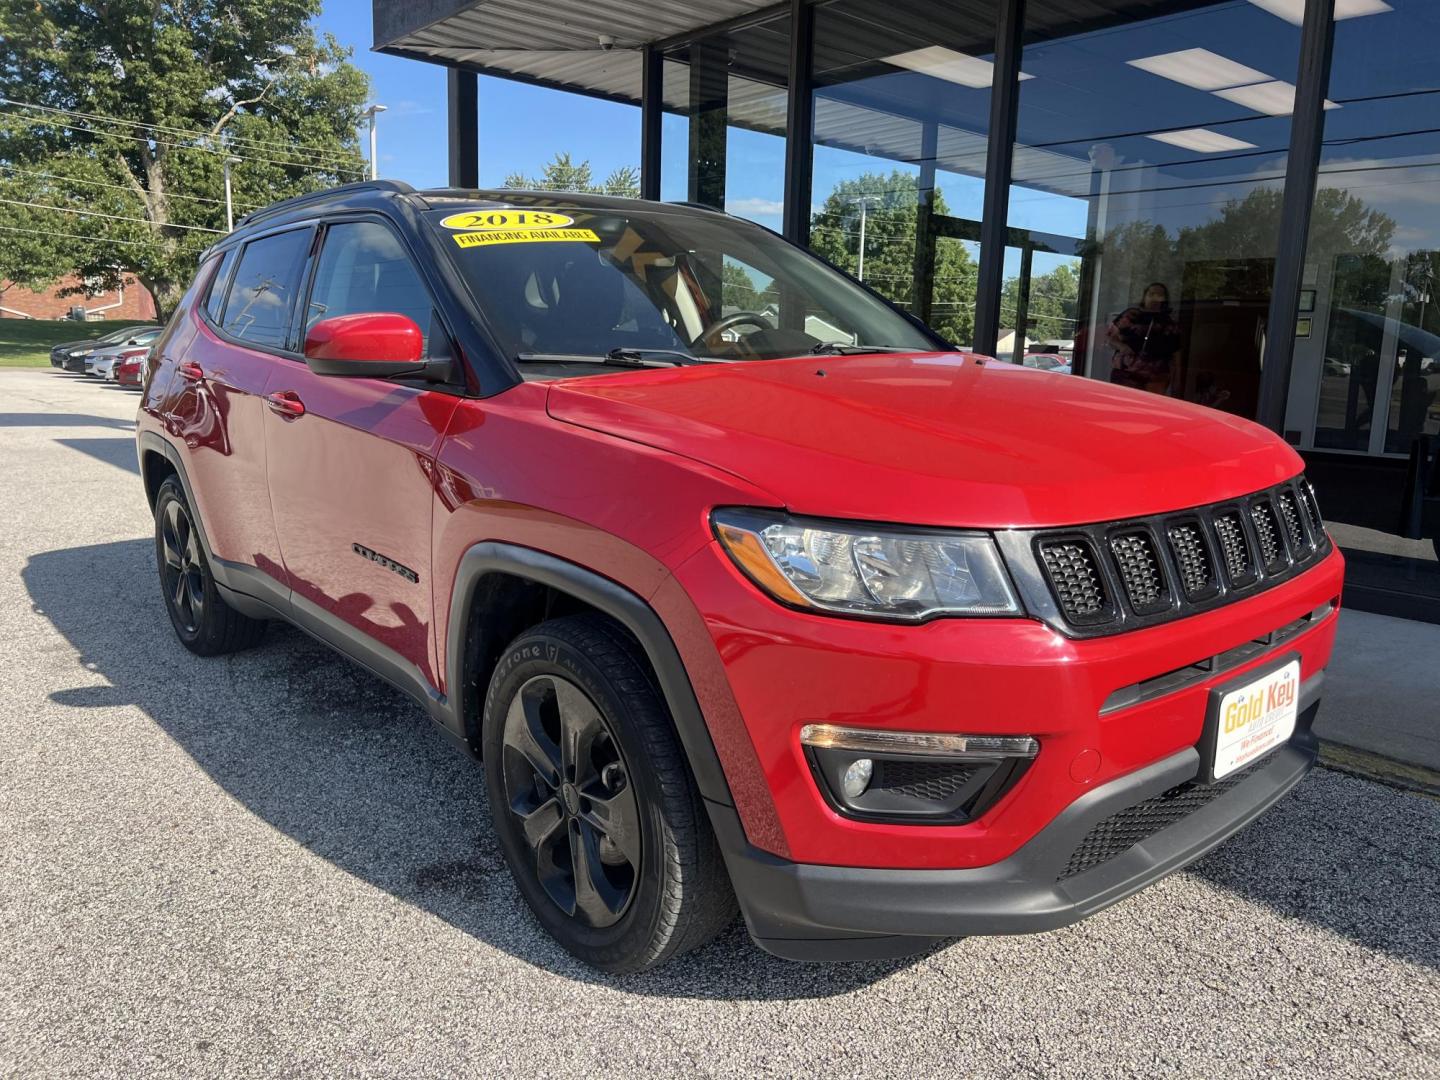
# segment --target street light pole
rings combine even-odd
[[[865,243],[868,205],[874,197],[870,196],[861,196],[849,201],[854,205],[859,205],[860,211],[857,268],[857,279],[863,282],[864,276]]]
[[[224,191],[227,232],[233,231],[233,216],[231,170],[232,164],[237,163],[242,159],[228,155],[223,161]]]
[[[386,106],[378,104],[373,104],[363,111],[362,115],[368,118],[369,122],[369,178],[373,180],[378,179],[377,135],[376,122],[377,114],[387,110]]]

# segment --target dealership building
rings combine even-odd
[[[1429,539],[1440,530],[1440,469],[1429,464],[1440,438],[1440,2],[1426,0],[837,0],[758,6],[738,0],[548,0],[373,0],[375,49],[448,67],[450,183],[471,188],[478,182],[480,74],[631,104],[639,110],[640,193],[651,198],[692,200],[755,219],[836,262],[958,344],[1022,363],[1027,355],[1061,356],[1077,377],[1134,379],[1136,357],[1146,387],[1257,420],[1279,432],[1304,455],[1336,537],[1351,557],[1351,604],[1440,622],[1440,574]]]

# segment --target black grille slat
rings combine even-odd
[[[1040,545],[1040,555],[1061,608],[1067,619],[1077,623],[1091,622],[1106,615],[1109,607],[1105,588],[1095,553],[1087,542],[1075,540],[1053,540]]]
[[[1180,573],[1181,587],[1187,599],[1195,600],[1214,592],[1216,587],[1214,566],[1199,522],[1181,522],[1171,527],[1169,534],[1171,550]]]
[[[1164,622],[1248,596],[1307,570],[1332,550],[1309,483],[1302,475],[1288,482],[1219,503],[1132,519],[1033,531],[1015,530],[1006,543],[1024,543],[1032,570],[1018,579],[1032,612],[1057,629],[1077,637],[1091,637]],[[1021,558],[1021,549],[1010,549],[1007,558]]]
[[[1058,880],[1064,880],[1100,866],[1199,810],[1247,779],[1256,770],[1268,762],[1263,759],[1211,785],[1190,782],[1119,811],[1093,826],[1072,854]]]
[[[1294,493],[1287,489],[1281,491],[1277,498],[1280,516],[1292,551],[1299,559],[1310,546],[1301,517],[1301,511]]]
[[[1111,536],[1110,546],[1127,599],[1134,610],[1142,614],[1161,610],[1169,604],[1169,592],[1158,552],[1149,533],[1142,529]]]
[[[1313,490],[1308,481],[1302,480],[1296,485],[1312,529],[1312,534],[1318,538],[1324,536],[1324,529],[1323,522]]]
[[[1286,562],[1286,549],[1274,508],[1268,500],[1259,500],[1251,506],[1251,516],[1259,549],[1260,559],[1266,570],[1271,572],[1284,566]]]
[[[1252,582],[1255,577],[1255,563],[1239,511],[1229,511],[1217,515],[1213,522],[1225,571],[1232,585],[1240,586]]]

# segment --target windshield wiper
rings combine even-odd
[[[699,362],[697,358],[681,351],[658,349],[634,349],[617,347],[604,354],[564,353],[519,353],[515,358],[517,362],[543,364],[595,364],[631,368],[652,368],[658,366],[683,366]]]
[[[811,354],[846,355],[854,355],[872,353],[914,352],[918,350],[894,346],[866,346],[832,342],[817,342],[810,350]]]
[[[668,361],[675,366],[683,366],[700,363],[700,359],[690,354],[677,350],[645,348],[617,347],[610,350],[606,355],[609,360],[638,361]]]

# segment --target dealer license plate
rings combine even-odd
[[[1210,779],[1218,780],[1250,764],[1288,741],[1296,726],[1300,688],[1300,661],[1295,658],[1261,676],[1232,689],[1217,692],[1208,726],[1213,734],[1213,752]]]

